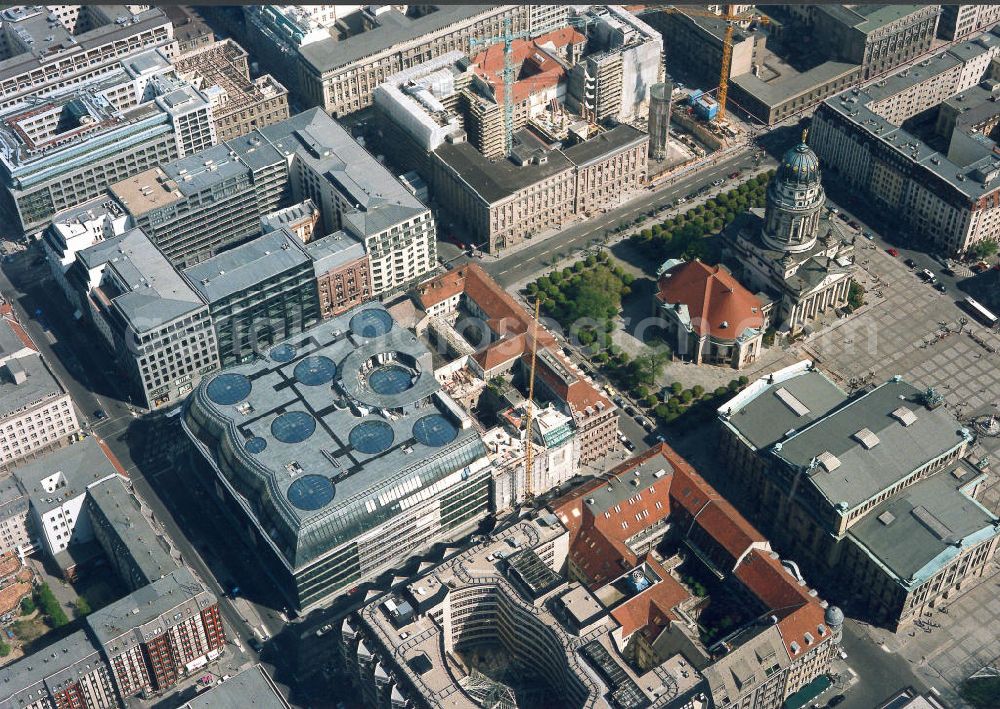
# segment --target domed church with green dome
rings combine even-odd
[[[825,207],[826,197],[822,184],[819,158],[807,144],[804,132],[802,142],[787,151],[768,187],[765,207],[750,209],[733,223],[725,233],[724,260],[741,282],[750,289],[759,291],[758,296],[764,302],[768,323],[782,334],[794,335],[810,329],[820,317],[831,316],[846,305],[855,267],[855,235],[849,235]]]

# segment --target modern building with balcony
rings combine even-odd
[[[277,342],[298,334],[316,324],[320,318],[317,283],[312,261],[300,240],[287,229],[269,232],[187,269],[182,273],[193,290],[207,303],[214,328],[221,366],[226,367],[247,361]]]
[[[50,6],[9,6],[0,13],[0,33],[3,37],[0,56],[0,112],[33,96],[53,93],[68,86],[81,84],[115,70],[123,60],[145,51],[162,48],[167,57],[174,55],[175,45],[172,25],[162,10],[156,7],[129,5],[54,5]]]
[[[203,382],[185,404],[181,422],[190,445],[190,477],[216,500],[233,530],[254,552],[260,572],[267,573],[290,606],[308,610],[383,571],[402,559],[434,543],[459,536],[477,525],[490,511],[490,468],[483,442],[469,415],[443,391],[434,376],[431,353],[413,334],[396,324],[386,309],[370,303],[345,312],[275,345],[255,361],[232,367]]]

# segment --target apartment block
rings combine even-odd
[[[67,273],[67,279],[86,307],[81,316],[102,335],[105,344],[115,356],[126,379],[133,403],[151,409],[184,398],[204,375],[219,368],[218,351],[208,307],[175,269],[168,259],[140,229],[131,229],[123,234],[105,240],[76,254],[76,261]]]
[[[174,263],[186,267],[262,233],[261,218],[287,207],[310,200],[320,212],[319,232],[327,235],[342,230],[363,243],[370,262],[372,297],[403,288],[427,273],[436,263],[435,225],[431,212],[339,125],[320,109],[311,109],[293,117],[111,186],[111,191],[136,222]]]
[[[995,180],[1000,164],[994,150],[996,144],[986,131],[994,105],[989,92],[979,94],[974,106],[972,95],[960,108],[976,109],[967,120],[937,123],[936,129],[949,132],[934,137],[901,127],[903,121],[972,89],[989,76],[990,65],[1000,48],[996,34],[990,33],[972,39],[863,89],[850,89],[824,101],[816,111],[808,141],[824,163],[824,167],[861,196],[880,208],[899,214],[902,233],[912,233],[953,254],[962,254],[979,241],[1000,238],[1000,195]],[[948,146],[946,153],[937,149],[942,143]]]
[[[86,625],[109,666],[120,696],[125,700],[141,693],[158,694],[174,686],[183,677],[197,670],[220,655],[224,650],[225,636],[215,596],[204,589],[187,568],[183,567],[86,616]]]
[[[177,57],[173,63],[178,76],[197,86],[210,101],[212,108],[212,120],[218,142],[225,142],[260,128],[289,118],[287,89],[269,74],[251,80],[247,52],[230,38],[196,48]]]
[[[121,475],[120,465],[110,459],[101,443],[91,435],[82,440],[33,460],[18,465],[12,472],[29,499],[31,523],[43,550],[58,563],[62,552],[72,545],[82,544],[93,539],[90,518],[83,507],[90,486]]]
[[[92,534],[104,553],[104,557],[130,591],[135,591],[168,575],[180,566],[172,554],[170,543],[154,529],[150,521],[152,513],[135,494],[121,475],[114,475],[88,487],[84,510],[89,519]]]
[[[185,702],[180,709],[217,709],[221,707],[230,707],[251,706],[266,709],[290,709],[291,705],[286,701],[274,680],[270,676],[264,666],[259,664],[240,671]]]
[[[216,142],[212,102],[207,94],[177,76],[167,54],[158,49],[136,54],[98,78],[8,107],[0,131],[0,173],[6,189],[2,192],[10,215],[17,217],[25,231],[32,233],[47,225],[54,214],[101,196],[110,184],[167,161],[205,149]]]
[[[7,466],[48,449],[62,445],[72,435],[79,431],[79,425],[71,398],[37,354],[31,354],[8,361],[0,370],[0,463]]]
[[[60,89],[84,83],[116,69],[124,59],[160,47],[169,59],[176,52],[172,24],[160,8],[149,8],[135,12],[122,5],[58,5],[54,6],[17,6],[4,9],[0,17],[0,112],[23,102],[30,96],[53,93]]]
[[[283,155],[255,135],[247,135],[172,162],[167,162],[112,185],[109,192],[126,210],[136,227],[140,228],[172,262],[183,267],[195,264],[260,233],[260,216],[278,209],[287,191],[288,166]]]
[[[183,272],[184,278],[207,305],[215,332],[221,367],[226,367],[252,359],[275,343],[292,337],[315,325],[320,320],[320,306],[313,262],[300,240],[286,228],[267,233],[189,268]]]
[[[304,243],[309,243],[315,237],[323,236],[317,231],[320,227],[320,211],[310,198],[299,203],[286,207],[261,217],[261,229],[263,233],[286,228],[294,234]]]
[[[67,279],[67,272],[75,261],[77,253],[109,238],[120,235],[133,227],[132,219],[114,199],[105,194],[78,206],[58,213],[52,219],[52,223],[44,232],[40,242],[46,255],[47,262],[53,277],[74,309],[84,313],[84,303],[80,301],[77,293]]]
[[[85,630],[79,630],[44,649],[50,657],[42,658],[30,655],[0,669],[0,695],[5,705],[22,709],[50,709],[54,707],[78,707],[82,709],[117,709],[121,706],[110,667],[92,642]]]
[[[897,378],[849,397],[807,361],[784,369],[754,383],[719,411],[722,428],[719,453],[731,476],[748,497],[747,506],[801,564],[851,603],[857,613],[894,631],[911,623],[981,574],[1000,542],[1000,519],[974,500],[985,476],[981,467],[965,460],[971,434],[940,407],[941,399],[933,390],[921,390]]]
[[[626,124],[621,124],[565,149],[548,146],[533,133],[523,130],[515,134],[514,152],[507,160],[490,161],[468,143],[444,144],[433,153],[432,192],[468,232],[470,242],[485,251],[498,252],[561,224],[576,214],[584,214],[608,206],[629,191],[637,189],[645,182],[648,145],[648,135]]]

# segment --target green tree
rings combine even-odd
[[[681,399],[684,404],[689,404],[694,398],[693,392],[689,389],[685,389],[681,394]]]
[[[719,386],[714,391],[714,397],[722,397],[728,394],[730,390],[723,386]]]
[[[696,385],[691,389],[695,399],[701,399],[705,392],[704,388],[700,385]]]
[[[36,599],[43,612],[48,618],[53,627],[58,628],[69,624],[69,619],[47,583],[42,583],[36,590]]]
[[[74,610],[75,616],[79,618],[90,614],[92,610],[87,600],[81,596],[76,599]]]
[[[861,307],[864,303],[864,290],[862,286],[856,282],[852,281],[849,288],[848,297],[848,306],[853,310]]]
[[[21,600],[20,607],[20,611],[22,616],[26,616],[31,614],[36,610],[36,606],[33,600],[30,596],[27,596]]]
[[[657,417],[661,419],[665,419],[671,412],[670,408],[665,404],[660,404],[655,407],[654,412]]]
[[[683,386],[679,381],[675,381],[671,383],[670,388],[674,395],[679,395],[683,390]]]
[[[741,388],[746,386],[749,382],[749,378],[745,375],[741,375],[738,379],[738,383]]]
[[[972,249],[974,255],[980,259],[984,259],[994,255],[998,252],[998,242],[993,239],[986,239],[976,243]]]
[[[6,657],[11,654],[12,649],[10,645],[6,642],[0,638],[0,657]]]
[[[659,402],[656,396],[652,394],[648,394],[643,400],[643,404],[648,408],[653,408],[659,404]]]
[[[964,700],[977,709],[1000,709],[1000,677],[967,678],[959,688],[959,693]]]

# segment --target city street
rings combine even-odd
[[[736,171],[751,169],[754,165],[748,153],[741,153],[721,162],[655,191],[645,191],[633,201],[587,220],[564,227],[561,231],[515,251],[498,259],[488,254],[483,256],[481,262],[483,267],[501,286],[508,287],[543,270],[560,257],[603,243],[606,238],[616,238],[610,232],[621,223],[631,223],[635,218],[663,205],[668,204]],[[766,160],[762,165],[771,164]],[[455,264],[462,262],[456,259]]]

